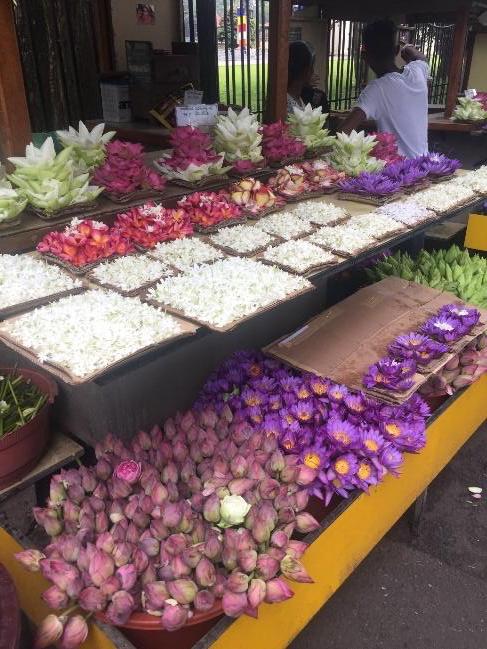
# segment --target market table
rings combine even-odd
[[[259,348],[295,329],[325,308],[346,297],[351,287],[346,281],[338,282],[330,281],[359,264],[390,248],[407,244],[430,227],[431,223],[426,223],[385,241],[355,257],[316,273],[310,278],[315,289],[287,301],[266,312],[251,318],[234,329],[223,334],[200,328],[195,335],[168,345],[163,349],[149,353],[136,360],[129,361],[119,368],[97,380],[76,386],[59,381],[60,393],[56,403],[56,422],[60,429],[72,433],[91,446],[108,432],[112,432],[127,440],[139,429],[150,427],[170,416],[177,410],[189,407],[211,371],[233,352],[240,349]],[[329,201],[346,208],[353,216],[371,211],[372,206],[350,201],[341,201],[332,195]],[[24,357],[8,349],[1,343],[0,349],[5,362],[16,364],[21,358],[23,365],[32,365]],[[434,224],[456,217],[466,210],[473,209],[482,202],[479,198],[468,205],[439,217]]]

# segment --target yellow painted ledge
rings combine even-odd
[[[284,649],[291,642],[400,517],[484,421],[487,415],[487,374],[458,397],[427,429],[428,442],[424,450],[418,455],[407,454],[400,479],[387,476],[384,482],[366,494],[360,496],[313,542],[304,557],[304,563],[314,580],[314,584],[291,584],[296,596],[278,605],[263,605],[259,610],[259,619],[255,620],[245,616],[238,619],[211,645],[213,649]]]
[[[479,214],[470,214],[468,221],[464,245],[468,248],[481,251],[487,251],[487,216]]]

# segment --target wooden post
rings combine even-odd
[[[290,20],[291,16],[292,0],[270,0],[269,17],[269,47],[268,70],[268,85],[266,118],[268,122],[286,118],[287,110],[287,92]]]
[[[25,154],[25,146],[31,141],[31,129],[21,63],[17,39],[13,9],[13,3],[9,0],[0,0],[0,41],[2,45],[2,54],[0,58],[0,111],[1,155],[3,159],[9,156]]]
[[[460,90],[465,91],[469,86],[469,81],[474,49],[476,40],[477,32],[471,30],[468,34],[466,46],[465,62],[462,85]]]
[[[457,102],[457,97],[461,87],[462,81],[462,75],[466,41],[468,29],[469,5],[465,5],[457,11],[456,16],[452,56],[449,67],[448,84],[446,103],[445,117],[450,118]]]

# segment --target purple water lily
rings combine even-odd
[[[393,391],[404,391],[409,389],[413,384],[412,377],[416,371],[416,363],[413,359],[397,360],[391,357],[386,357],[381,359],[375,364],[369,367],[367,374],[364,376],[363,381],[364,386],[370,389],[376,387],[384,388]]]
[[[457,319],[466,327],[470,330],[472,328],[477,324],[480,318],[480,312],[475,308],[462,305],[450,304],[440,308],[439,314]]]
[[[454,342],[458,340],[468,332],[468,328],[459,319],[446,315],[439,314],[426,321],[421,328],[421,331],[428,335],[429,335],[441,342],[448,343]]]
[[[364,172],[353,178],[349,178],[338,182],[339,187],[343,192],[381,197],[391,195],[397,192],[401,189],[401,181],[393,178],[381,171],[373,173]]]
[[[446,155],[437,153],[431,153],[417,159],[422,169],[427,170],[428,176],[437,177],[448,176],[454,173],[461,165],[460,161],[456,159],[449,159]]]
[[[392,357],[406,359],[413,359],[417,364],[426,365],[432,360],[441,356],[448,351],[448,346],[432,339],[425,335],[418,332],[413,332],[399,336],[389,347],[388,350]]]
[[[428,175],[428,171],[422,167],[420,162],[416,159],[406,159],[389,164],[385,167],[382,173],[395,181],[400,182],[403,187],[410,187],[425,179]]]

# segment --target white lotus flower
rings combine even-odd
[[[223,528],[240,525],[243,523],[245,518],[251,507],[251,504],[246,501],[242,496],[236,495],[226,495],[220,502],[220,515],[221,517],[218,525]]]
[[[226,116],[220,115],[217,119],[215,127],[215,132],[214,143],[216,151],[221,152],[225,154],[225,159],[230,162],[235,162],[239,160],[249,160],[254,163],[258,163],[263,159],[261,146],[262,136],[259,132],[260,125],[255,116],[251,114],[248,108],[243,108],[238,114],[230,107]]]
[[[455,121],[483,121],[487,119],[487,112],[483,107],[480,101],[466,97],[460,97],[458,100],[458,104],[454,111],[451,119]]]
[[[208,176],[215,175],[223,175],[228,171],[228,167],[223,167],[224,157],[222,154],[219,160],[215,162],[197,165],[191,162],[186,169],[179,169],[175,170],[171,167],[164,163],[164,156],[158,162],[154,161],[154,166],[167,176],[168,179],[175,179],[183,180],[187,182],[197,182]],[[171,154],[166,154],[165,157],[169,158]]]
[[[104,134],[105,123],[98,124],[90,132],[84,124],[80,119],[78,132],[70,125],[68,130],[62,130],[55,132],[64,147],[72,147],[73,151],[73,156],[77,170],[81,171],[90,170],[103,163],[106,155],[105,145],[112,139],[116,133],[115,131],[110,131]]]
[[[370,154],[377,142],[375,136],[371,135],[367,136],[364,131],[356,132],[354,129],[349,135],[342,133],[337,133],[330,159],[331,164],[338,170],[342,171],[351,176],[356,176],[365,171],[370,172],[378,171],[385,166],[385,162],[377,159]]]
[[[48,137],[38,149],[32,142],[26,146],[26,153],[25,157],[9,157],[8,160],[17,167],[26,167],[44,165],[54,162],[56,155],[54,144],[52,137]]]
[[[297,107],[293,107],[293,114],[289,116],[288,120],[291,134],[301,140],[309,148],[328,146],[334,142],[335,138],[329,135],[329,131],[323,127],[329,114],[323,114],[321,106],[314,108],[308,103],[304,109]]]

